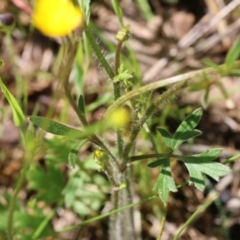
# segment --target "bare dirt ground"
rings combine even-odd
[[[227,52],[237,38],[240,27],[239,15],[240,11],[240,1],[234,0],[186,0],[172,1],[149,0],[152,16],[149,20],[145,19],[136,1],[122,0],[121,5],[124,15],[124,24],[130,24],[131,36],[128,43],[134,51],[139,62],[143,76],[142,81],[145,84],[189,71],[204,68],[203,59],[209,59],[218,64],[223,63]],[[17,20],[17,27],[12,34],[12,40],[14,45],[15,67],[12,63],[6,36],[0,32],[0,57],[6,61],[5,67],[1,71],[1,77],[12,92],[17,95],[16,73],[28,82],[28,114],[31,114],[36,103],[40,104],[39,113],[43,116],[51,103],[51,97],[56,88],[56,83],[47,79],[37,77],[35,73],[41,71],[51,71],[59,45],[58,41],[44,37],[37,31],[29,31],[30,18],[28,9],[15,6],[18,1],[8,1],[0,0],[0,13],[7,12],[13,12]],[[204,111],[204,116],[198,128],[205,133],[192,145],[192,152],[197,153],[210,147],[222,147],[223,151],[220,161],[224,160],[238,153],[240,148],[240,89],[239,78],[225,77],[222,82],[231,96],[225,100],[217,88],[213,88],[210,93],[211,104]],[[221,193],[218,203],[211,205],[186,231],[181,239],[188,240],[222,240],[227,239],[240,240],[240,160],[236,160],[232,166],[233,171],[218,183],[211,182],[212,188]],[[11,113],[8,109],[4,119],[0,116],[1,121],[0,154],[0,191],[12,188],[22,165],[21,161],[22,151],[19,145],[19,134],[11,119]],[[172,239],[171,235],[196,209],[203,201],[209,190],[203,193],[190,186],[186,186],[171,196],[163,239]],[[118,21],[108,0],[94,0],[91,6],[91,17],[93,22],[100,31],[103,37],[112,43],[116,44],[115,35],[119,28]],[[105,81],[97,66],[94,62],[85,80],[86,97],[86,104],[91,104],[104,89],[102,86]],[[145,203],[140,208],[142,219],[141,228],[143,239],[155,239],[158,233],[158,220],[150,207]],[[180,109],[186,106],[201,106],[203,94],[198,92],[193,94],[183,93],[178,96],[177,104]],[[107,239],[106,222],[102,221],[101,223],[89,225],[85,239]],[[175,167],[175,178],[181,180],[187,178],[187,172],[179,163]],[[105,108],[98,107],[89,118],[94,121]],[[6,107],[6,102],[0,94],[0,108]],[[169,122],[173,124],[170,128],[176,128],[176,121],[170,118]],[[187,154],[189,148],[185,146],[181,150]],[[61,112],[61,103],[58,104],[57,112]],[[72,125],[76,122],[73,117]],[[104,47],[104,43],[99,40]],[[98,231],[98,235],[93,234]]]

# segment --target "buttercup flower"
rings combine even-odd
[[[37,0],[35,6],[32,17],[32,21],[33,25],[37,28],[44,34],[48,36],[56,37],[60,37],[65,36],[71,33],[74,29],[83,24],[83,16],[80,8],[74,5],[71,0]]]

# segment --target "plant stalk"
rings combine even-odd
[[[13,240],[13,224],[14,210],[16,203],[19,192],[20,191],[25,179],[26,173],[29,167],[29,163],[26,161],[25,161],[19,177],[17,181],[16,186],[14,190],[13,194],[10,201],[9,208],[8,223],[7,228],[7,232],[8,240]]]
[[[185,82],[189,80],[193,79],[193,83],[190,82],[189,85],[192,85],[196,83],[195,79],[197,78],[201,80],[202,74],[207,74],[211,75],[212,73],[216,78],[216,74],[220,74],[216,71],[217,70],[210,67],[202,70],[199,70],[186,73],[168,78],[157,81],[138,88],[134,89],[131,91],[122,96],[110,106],[107,110],[104,115],[104,119],[108,117],[110,113],[127,101],[143,93],[149,92],[153,90],[180,82]],[[234,68],[239,68],[240,66],[240,61],[236,61],[233,67]],[[225,68],[225,64],[223,64],[219,66],[220,70]],[[226,76],[229,73],[225,73]]]
[[[216,200],[219,196],[219,194],[215,192],[216,193],[210,193],[204,204],[201,205],[188,219],[178,230],[173,240],[178,240],[184,230],[198,217],[205,211],[208,206]]]
[[[164,204],[163,215],[161,219],[161,221],[160,230],[158,235],[157,240],[161,240],[163,233],[164,227],[166,222],[167,208],[167,204]]]

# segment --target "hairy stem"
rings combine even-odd
[[[132,129],[131,138],[126,145],[125,149],[124,150],[124,157],[127,157],[135,141],[138,134],[142,128],[145,123],[148,119],[155,111],[155,110],[159,108],[159,107],[162,108],[166,102],[166,100],[184,88],[188,86],[185,82],[182,82],[173,86],[162,94],[162,95],[152,102],[152,103],[148,108],[144,114],[134,128]]]
[[[195,84],[196,83],[195,78],[201,78],[203,74],[211,75],[211,74],[215,75],[220,73],[215,69],[214,69],[210,67],[202,70],[193,71],[188,73],[186,73],[157,81],[146,85],[135,89],[122,96],[110,106],[107,110],[104,115],[104,118],[108,118],[106,117],[113,111],[127,101],[143,93],[145,93],[153,90],[180,82],[184,82],[188,80],[193,80],[193,84]],[[236,61],[233,67],[234,68],[239,68],[240,66],[240,61]],[[225,64],[219,66],[220,69],[224,70],[225,68]],[[226,76],[229,73],[225,73]]]
[[[115,75],[118,75],[119,71],[120,63],[120,55],[122,47],[122,41],[118,41],[117,47],[115,55]],[[117,130],[117,138],[118,152],[119,156],[122,156],[123,146],[123,140],[121,135],[122,135],[120,130]],[[114,82],[114,99],[117,100],[120,96],[120,82],[116,82],[115,84]]]
[[[61,78],[65,94],[70,104],[73,108],[80,120],[84,127],[90,126],[89,125],[83,113],[81,112],[72,96],[70,91],[68,79],[70,75],[72,67],[75,57],[78,45],[78,41],[75,41],[67,52],[67,57],[63,60],[61,70],[62,68],[62,72],[60,74],[60,78]],[[108,155],[110,160],[106,163],[105,172],[106,172],[110,182],[112,183],[114,187],[120,186],[119,185],[119,184],[116,180],[116,174],[120,173],[120,168],[117,160],[109,148],[97,135],[93,133],[88,139],[97,145]]]

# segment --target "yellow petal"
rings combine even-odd
[[[53,36],[58,37],[65,36],[71,33],[72,31],[83,23],[83,16],[81,11],[79,7],[75,6],[70,0],[37,0],[35,6],[34,11],[32,17],[32,21],[33,25],[37,28],[44,34],[48,36]]]

